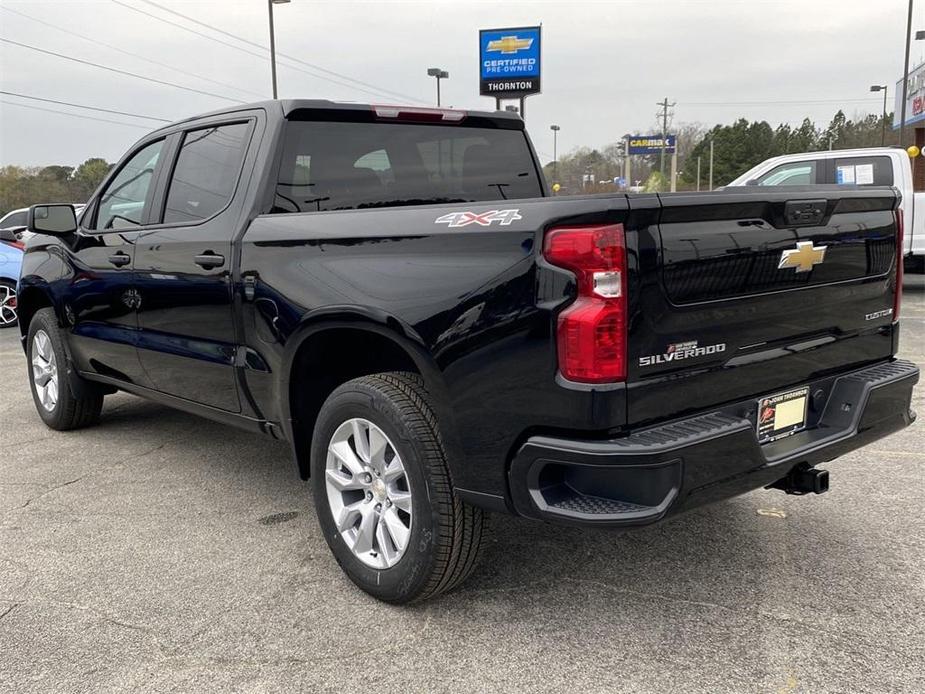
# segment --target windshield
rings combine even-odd
[[[542,196],[542,187],[523,131],[491,128],[395,123],[293,121],[288,123],[273,212],[279,213],[355,209],[435,203],[488,201]]]

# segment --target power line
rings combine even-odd
[[[55,29],[67,34],[93,43],[158,66],[166,68],[184,75],[216,84],[220,86],[255,95],[261,98],[266,98],[264,94],[252,91],[180,69],[159,61],[151,59],[104,42],[97,38],[80,34],[69,28],[65,28],[47,21],[29,15],[13,9],[4,5],[0,5],[1,9],[42,25]]]
[[[132,11],[183,30],[211,41],[259,58],[265,61],[269,61],[269,57],[264,53],[258,53],[201,32],[191,28],[145,11],[119,0],[111,0],[112,2]],[[285,67],[310,76],[317,79],[322,79],[332,83],[381,98],[382,94],[336,80],[323,75],[319,75],[289,64],[281,63]]]
[[[96,107],[86,105],[34,96],[0,90],[0,94],[22,98],[31,100],[68,106],[118,115],[122,115],[158,121],[168,123],[173,121],[166,119],[127,112]]]
[[[238,103],[247,103],[240,100],[162,80],[148,77],[134,73],[69,56],[15,41],[4,37],[0,37],[0,41],[66,60],[94,67],[112,72],[179,89]]]
[[[383,93],[422,103],[426,103],[419,99],[397,92],[386,89],[378,86],[323,67],[277,51],[278,57],[282,57],[308,67],[376,90]],[[267,46],[249,40],[205,23],[166,7],[152,0],[140,0],[140,1],[169,13],[183,18],[198,25],[203,26],[217,32],[263,50],[268,50]]]
[[[118,121],[64,111],[17,103],[0,99],[0,102],[7,106],[12,106],[67,116],[106,123],[113,124],[142,129],[150,131],[152,127],[140,124]]]
[[[847,99],[802,100],[783,100],[751,101],[728,101],[706,102],[679,102],[683,106],[722,106],[767,105],[793,105],[816,104],[842,103],[865,102],[880,101],[880,99],[873,98],[849,98]]]

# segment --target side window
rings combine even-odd
[[[765,186],[796,185],[810,185],[816,183],[816,161],[805,161],[803,162],[793,162],[779,165],[759,178],[758,185]]]
[[[27,223],[27,211],[17,211],[10,213],[1,219],[0,220],[0,228],[24,227]]]
[[[242,166],[250,129],[250,123],[235,123],[186,132],[169,186],[163,223],[194,222],[209,218],[224,208],[232,197]]]
[[[164,141],[160,140],[146,146],[133,156],[110,182],[100,197],[99,210],[96,221],[92,228],[98,230],[135,228],[141,224],[146,208],[146,202],[156,166]]]
[[[835,164],[835,183],[840,184],[870,185],[887,186],[893,185],[893,173],[890,158],[886,156],[877,156],[873,157],[860,157],[836,159]]]

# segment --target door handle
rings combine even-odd
[[[127,265],[131,262],[131,256],[121,251],[109,256],[108,261],[113,265],[117,267],[121,267]]]
[[[216,254],[212,252],[206,252],[206,253],[195,256],[194,260],[196,264],[205,269],[216,268],[222,266],[225,262],[224,256]]]

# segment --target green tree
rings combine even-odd
[[[86,200],[93,192],[110,170],[112,165],[108,164],[103,158],[89,158],[74,170],[73,177],[74,191],[80,201]]]

